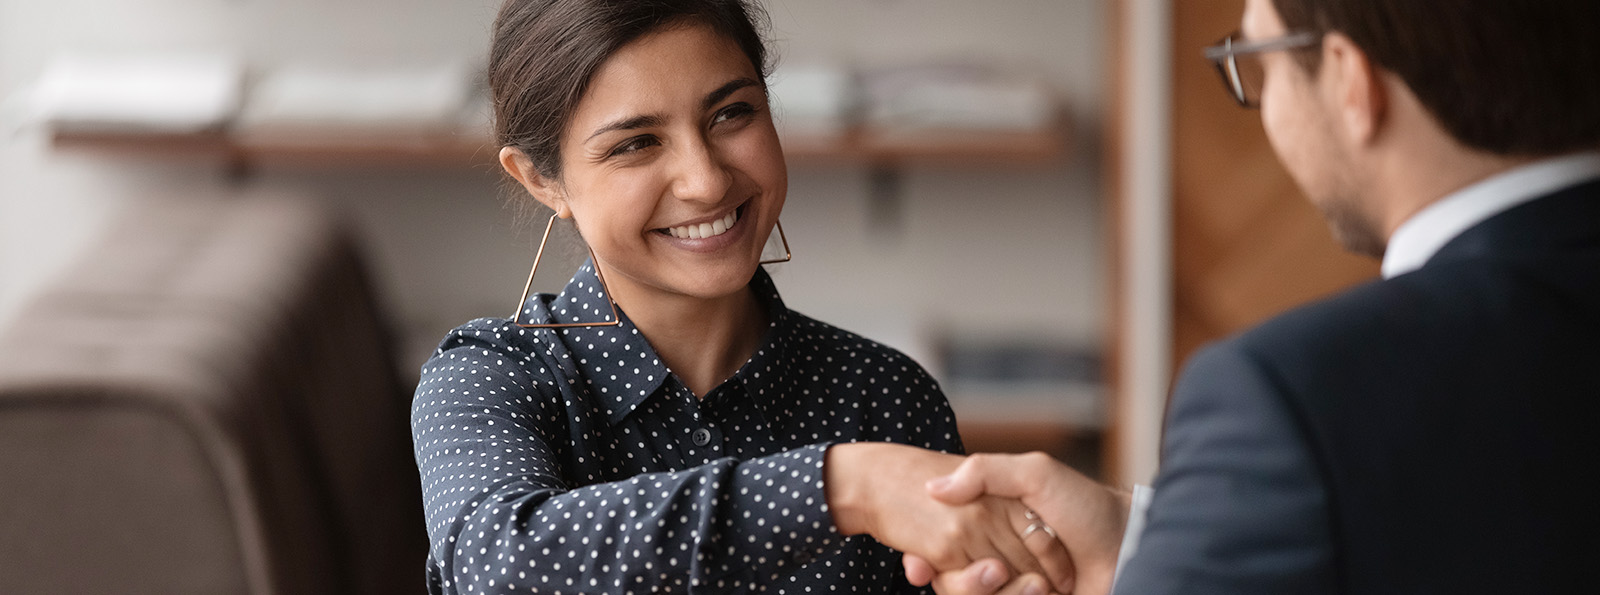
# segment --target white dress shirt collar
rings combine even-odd
[[[1593,178],[1600,178],[1600,152],[1586,152],[1543,160],[1498,174],[1460,190],[1426,207],[1403,223],[1390,238],[1382,263],[1382,276],[1387,279],[1419,269],[1451,240],[1472,227],[1498,214],[1524,203]]]

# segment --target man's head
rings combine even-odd
[[[1592,0],[1249,0],[1242,28],[1244,38],[1255,41],[1304,31],[1319,36],[1322,42],[1308,48],[1260,55],[1266,83],[1261,90],[1262,121],[1272,144],[1294,178],[1329,219],[1338,237],[1353,251],[1380,255],[1392,227],[1424,205],[1405,201],[1430,201],[1472,179],[1470,172],[1539,157],[1600,148],[1600,32],[1600,2]]]

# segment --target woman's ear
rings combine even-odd
[[[571,211],[567,204],[565,192],[559,183],[539,173],[529,158],[521,150],[508,146],[501,149],[498,156],[500,163],[507,173],[515,179],[538,201],[554,211],[558,217],[565,219],[572,216]]]

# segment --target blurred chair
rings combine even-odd
[[[0,575],[5,593],[136,593],[361,594],[422,592],[426,546],[420,496],[407,423],[410,393],[399,384],[382,318],[349,232],[320,209],[298,202],[249,200],[142,204],[129,209],[77,266],[37,296],[10,328],[0,330]]]

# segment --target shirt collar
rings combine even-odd
[[[645,337],[634,325],[619,305],[620,324],[614,326],[547,329],[543,332],[556,332],[570,355],[575,372],[600,405],[606,409],[610,423],[615,424],[637,409],[656,392],[671,373]],[[760,348],[722,387],[736,384],[744,388],[763,413],[769,426],[790,415],[786,402],[774,389],[788,374],[788,352],[794,317],[785,306],[772,280],[763,268],[758,267],[749,285],[771,319]],[[581,266],[561,294],[550,299],[547,294],[536,297],[530,309],[530,319],[563,322],[603,321],[610,318],[610,307],[591,260]]]
[[[559,364],[568,368],[569,377],[581,380],[598,405],[604,407],[613,423],[631,412],[661,385],[669,373],[665,365],[619,306],[617,311],[620,324],[613,326],[574,327],[555,329],[541,329],[540,333],[554,333],[559,343],[566,347],[566,359]],[[534,297],[529,311],[531,320],[567,323],[610,321],[611,305],[591,259],[581,266],[560,294],[553,297],[543,294]]]
[[[762,268],[758,268],[750,286],[771,319],[760,346],[751,358],[731,378],[743,387],[744,391],[761,412],[769,428],[776,429],[793,415],[792,407],[796,399],[784,393],[784,387],[797,385],[791,378],[797,357],[793,343],[797,333],[800,316],[789,311],[783,302],[771,278]]]
[[[1419,269],[1446,244],[1461,233],[1494,216],[1519,205],[1562,189],[1600,176],[1600,152],[1585,152],[1540,161],[1501,173],[1462,189],[1424,208],[1401,225],[1390,239],[1382,261],[1383,278],[1391,278]]]

